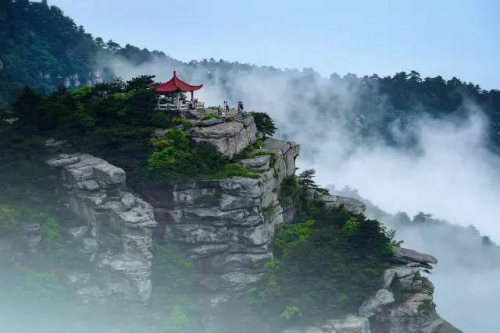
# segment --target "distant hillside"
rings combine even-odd
[[[423,78],[415,71],[398,73],[393,76],[381,77],[375,74],[361,77],[351,74],[341,77],[335,73],[328,78],[321,78],[313,69],[295,70],[284,70],[213,59],[184,63],[170,57],[159,51],[151,51],[128,45],[123,47],[112,41],[106,42],[87,33],[56,6],[49,6],[47,1],[33,2],[26,0],[0,0],[0,59],[4,67],[0,72],[0,107],[10,105],[18,95],[22,86],[28,85],[42,92],[52,91],[59,83],[74,88],[93,82],[109,81],[118,75],[128,79],[132,76],[147,74],[166,74],[168,70],[175,68],[188,78],[202,81],[207,86],[217,86],[226,100],[245,98],[246,90],[234,88],[243,75],[253,75],[255,79],[278,76],[286,85],[287,101],[282,101],[291,112],[301,112],[304,106],[317,108],[333,119],[340,117],[347,118],[347,123],[352,125],[354,132],[362,137],[384,138],[390,144],[401,144],[399,138],[394,133],[395,126],[402,131],[418,117],[423,114],[438,117],[450,115],[465,116],[464,101],[471,102],[481,108],[489,118],[491,129],[490,134],[495,147],[500,146],[500,90],[484,90],[476,84],[464,82],[456,78],[446,80],[440,76]],[[346,90],[353,98],[347,103],[343,100]],[[275,89],[270,81],[265,89]],[[408,140],[402,144],[410,144]]]
[[[49,6],[46,0],[39,2],[31,2],[27,0],[0,0],[0,106],[10,105],[24,85],[28,85],[38,90],[48,92],[54,90],[58,84],[66,84],[76,87],[87,84],[91,81],[96,79],[96,74],[105,80],[111,80],[115,75],[102,67],[98,60],[112,56],[122,57],[136,65],[149,61],[154,57],[167,57],[162,52],[152,52],[129,45],[122,47],[112,41],[105,42],[100,38],[95,38],[63,13],[61,9],[55,6]]]

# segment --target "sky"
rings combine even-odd
[[[136,46],[160,50],[177,59],[184,61],[214,58],[284,68],[297,68],[312,67],[325,77],[336,71],[340,74],[353,73],[360,75],[391,75],[399,71],[417,70],[424,76],[442,75],[446,79],[456,76],[463,80],[476,83],[487,89],[500,89],[500,19],[500,2],[496,0],[352,0],[348,1],[332,0],[301,1],[291,0],[189,0],[87,0],[83,1],[65,0],[49,0],[49,4],[58,6],[79,25],[83,25],[87,31],[106,40],[112,39],[122,45],[129,43]]]

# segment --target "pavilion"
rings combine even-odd
[[[159,95],[157,101],[157,107],[159,110],[176,111],[182,111],[190,109],[197,109],[204,108],[203,103],[197,103],[194,98],[194,91],[201,89],[204,85],[192,85],[185,82],[178,78],[174,70],[173,76],[168,82],[157,85],[152,89]],[[186,92],[190,92],[191,97],[189,102],[182,98]]]

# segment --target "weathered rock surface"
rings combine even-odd
[[[384,310],[384,307],[394,303],[395,301],[394,295],[389,290],[385,289],[380,289],[376,294],[364,301],[359,310],[359,315],[368,318]]]
[[[435,264],[439,263],[436,258],[430,255],[420,253],[414,250],[403,248],[396,247],[394,250],[394,257],[395,261],[406,264],[409,263]]]
[[[367,318],[352,315],[348,315],[345,319],[336,319],[327,321],[325,326],[322,327],[324,332],[349,333],[370,333],[370,324]]]
[[[438,262],[435,258],[429,255],[406,249],[394,252],[395,259],[403,256],[407,264],[399,264],[386,270],[383,276],[384,287],[366,299],[358,310],[359,316],[349,315],[345,318],[328,320],[322,326],[301,328],[289,328],[283,333],[304,333],[308,332],[337,333],[462,333],[460,331],[444,320],[437,314],[433,300],[433,285],[429,280],[421,276],[421,270],[428,266],[421,267],[420,263],[428,264]],[[398,298],[394,297],[395,293],[399,294]]]
[[[84,238],[87,233],[89,229],[89,227],[85,225],[79,227],[71,228],[67,230],[67,234],[71,236],[73,240],[80,240]]]
[[[325,203],[327,207],[333,207],[337,208],[342,206],[347,210],[354,214],[363,214],[366,210],[366,205],[359,200],[352,198],[334,195],[325,195],[318,198]]]
[[[90,271],[67,273],[65,279],[84,303],[104,302],[109,298],[117,298],[132,304],[146,303],[151,296],[152,238],[154,228],[161,242],[175,244],[195,260],[195,275],[199,285],[210,292],[201,297],[207,298],[209,309],[228,302],[234,294],[262,278],[265,263],[273,258],[270,245],[278,226],[294,218],[294,207],[282,207],[278,200],[279,189],[284,179],[295,173],[295,160],[301,148],[295,142],[267,139],[261,148],[272,153],[238,161],[253,171],[260,173],[260,179],[233,177],[221,180],[196,181],[170,186],[159,186],[143,190],[146,202],[127,189],[125,171],[89,154],[61,154],[47,161],[47,165],[62,170],[63,192],[72,210],[86,221],[87,225],[65,230],[71,238],[89,258]],[[383,272],[383,287],[364,301],[356,315],[328,320],[323,325],[301,328],[288,328],[284,333],[459,333],[461,332],[438,316],[433,303],[433,285],[421,273],[422,269],[430,269],[438,260],[429,255],[402,248],[394,248],[394,266]],[[210,142],[225,156],[232,158],[256,140],[258,134],[252,116],[228,123],[200,124],[190,134],[195,142]],[[362,202],[352,198],[322,195],[316,191],[311,191],[310,195],[331,207],[343,207],[354,214],[363,214],[366,208]],[[22,224],[31,254],[37,252],[41,242],[40,224],[35,222]],[[51,152],[58,151],[64,146],[64,142],[49,142]],[[0,246],[10,246],[7,242],[0,242]]]
[[[206,123],[202,126],[193,128],[190,133],[192,140],[198,143],[205,142],[212,144],[220,153],[229,158],[233,158],[237,154],[244,150],[249,145],[256,141],[257,129],[253,117],[245,117],[247,118],[239,119],[225,123],[213,122],[216,124],[211,126]]]
[[[387,269],[383,275],[384,287],[400,295],[398,300],[394,301],[387,292],[382,289],[373,297],[365,301],[359,310],[359,314],[371,319],[372,333],[444,333],[460,333],[460,331],[437,315],[433,301],[433,294],[434,288],[431,282],[426,278],[421,276],[421,270],[433,268],[428,264],[437,264],[437,259],[429,255],[408,249],[394,248],[394,261],[400,263],[400,265]]]
[[[249,168],[250,170],[258,172],[264,172],[269,170],[270,168],[270,164],[271,156],[269,155],[263,155],[248,159],[239,160],[238,163],[243,165]]]
[[[324,325],[320,326],[312,326],[300,328],[289,328],[284,330],[283,333],[371,333],[370,328],[370,324],[367,318],[355,316],[356,315],[349,315],[344,318],[340,319],[335,319],[327,320]]]
[[[91,274],[97,285],[81,287],[77,292],[84,302],[101,301],[106,297],[111,296],[140,303],[148,301],[151,293],[151,261],[152,233],[157,224],[155,220],[152,206],[126,190],[126,176],[124,170],[89,154],[60,154],[46,162],[52,167],[61,169],[62,173],[64,197],[68,199],[71,210],[86,221],[87,225],[70,229],[66,232],[76,241],[80,242],[80,251],[89,255],[92,266]],[[68,279],[74,280],[73,284],[79,284],[81,277],[74,275]]]
[[[351,213],[356,215],[363,214],[366,210],[366,205],[361,201],[357,199],[353,198],[336,195],[324,195],[314,189],[310,189],[308,192],[308,196],[312,199],[320,200],[324,202],[327,207],[337,208],[342,207]]]
[[[259,156],[239,162],[260,173],[261,177],[257,179],[241,177],[235,177],[219,180],[188,182],[170,187],[156,187],[144,191],[144,197],[155,207],[156,219],[160,224],[163,241],[176,244],[185,250],[188,255],[194,259],[199,284],[209,290],[216,291],[237,291],[262,277],[265,262],[272,258],[270,245],[277,227],[284,223],[283,210],[278,201],[278,192],[283,179],[295,173],[295,160],[299,152],[299,146],[294,143],[272,139],[267,139],[263,145],[274,154],[272,166],[270,155]],[[252,117],[243,120],[249,126],[254,126]]]

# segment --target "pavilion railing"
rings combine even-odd
[[[186,111],[190,109],[190,105],[188,103],[182,104],[181,103],[179,107],[177,104],[165,103],[158,103],[156,108],[158,109],[156,110],[167,111]],[[205,108],[205,104],[203,102],[199,102],[195,105],[197,110],[203,109]]]

